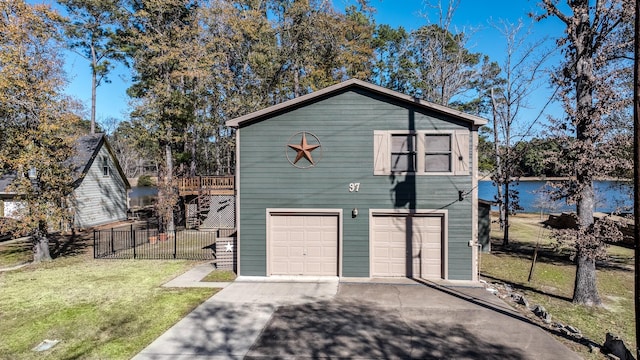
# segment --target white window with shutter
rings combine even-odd
[[[402,130],[398,131],[374,131],[374,175],[408,174],[425,175],[470,175],[470,152],[469,141],[470,131],[466,130],[434,131],[411,131]]]

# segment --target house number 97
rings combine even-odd
[[[358,192],[360,187],[360,183],[350,183],[349,186],[349,192]]]

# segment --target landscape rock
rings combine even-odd
[[[39,352],[47,351],[57,345],[60,341],[61,340],[52,340],[46,339],[42,341],[42,342],[32,349],[32,351]]]
[[[565,326],[566,329],[571,332],[576,334],[580,334],[581,332],[581,331],[574,327],[570,325]]]
[[[549,328],[553,329],[567,337],[579,340],[581,344],[589,347],[590,352],[594,352],[598,350],[604,351],[598,344],[584,337],[580,330],[570,325],[565,325],[559,322],[552,322],[552,316],[543,306],[538,304],[530,308],[530,304],[523,294],[514,292],[512,286],[499,282],[495,282],[489,283],[485,281],[482,281],[487,291],[503,299],[509,300],[513,303],[521,305],[526,309],[532,312],[537,317],[541,319]],[[634,359],[632,357],[628,359]],[[613,356],[617,358],[614,354]]]
[[[511,296],[512,301],[516,303],[525,306],[527,309],[529,306],[529,304],[527,300],[522,294],[516,293],[512,293]]]
[[[498,293],[498,290],[494,288],[490,287],[489,287],[485,289],[487,290],[485,291],[487,291],[495,295]]]
[[[533,310],[532,310],[535,315],[540,318],[546,323],[551,323],[551,314],[548,313],[544,307],[540,305],[536,305]]]

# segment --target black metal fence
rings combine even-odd
[[[156,227],[151,227],[149,223],[144,224],[101,230],[94,230],[93,236],[94,244],[94,258],[131,259],[178,259],[201,260],[215,260],[215,250],[216,232],[189,230],[179,228],[173,231],[161,231]]]

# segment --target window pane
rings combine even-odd
[[[415,147],[415,140],[414,135],[392,135],[392,139],[391,150],[393,152],[407,152],[414,151]]]
[[[391,167],[392,171],[397,171],[401,172],[414,171],[415,166],[414,165],[414,158],[413,154],[392,154],[391,161]]]
[[[451,172],[450,161],[450,154],[427,154],[425,157],[425,172]]]
[[[425,150],[428,152],[447,152],[451,151],[451,146],[450,135],[426,135],[425,142]]]

